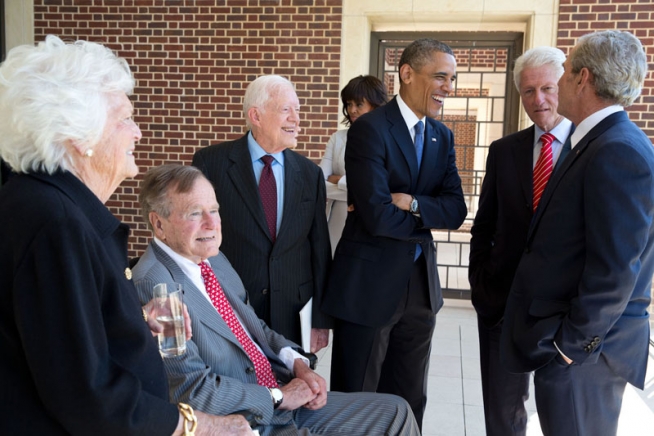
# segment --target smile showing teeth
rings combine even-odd
[[[284,130],[286,132],[292,133],[296,130],[293,128],[282,128],[282,130]]]

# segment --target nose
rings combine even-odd
[[[454,82],[451,80],[445,80],[442,87],[445,91],[448,94],[452,92],[454,88]]]
[[[139,141],[142,137],[142,133],[140,129],[136,123],[134,123],[134,137],[135,141]]]
[[[208,229],[212,229],[216,228],[219,225],[220,221],[220,216],[207,211],[203,213],[203,215],[204,227]]]
[[[299,110],[295,109],[296,108],[291,108],[289,112],[289,119],[295,122],[299,122],[300,119]]]
[[[535,90],[537,91],[534,94],[534,100],[536,104],[540,105],[541,103],[545,102],[545,93],[539,90]]]

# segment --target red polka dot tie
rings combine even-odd
[[[233,333],[252,362],[254,366],[258,384],[267,387],[278,387],[276,380],[269,361],[257,347],[252,340],[247,334],[235,314],[230,304],[225,295],[223,290],[210,266],[204,262],[199,263],[206,290],[213,304],[221,316]]]
[[[538,205],[545,188],[552,173],[553,167],[552,149],[551,145],[555,137],[548,133],[544,133],[540,138],[542,145],[540,155],[534,168],[533,177],[533,211],[536,211]]]
[[[259,191],[270,235],[273,242],[275,242],[276,238],[277,214],[277,189],[276,182],[271,165],[274,159],[271,155],[265,155],[260,158],[264,162],[264,167],[261,174],[259,184]]]

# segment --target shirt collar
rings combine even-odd
[[[157,245],[160,248],[177,264],[185,275],[191,279],[195,283],[199,278],[201,281],[201,271],[199,266],[189,259],[177,253],[164,242],[160,240],[156,237],[154,237],[154,241]],[[205,259],[205,262],[209,263]],[[201,286],[199,289],[203,289]]]
[[[542,134],[547,133],[552,134],[559,143],[563,144],[568,137],[572,126],[572,122],[566,118],[562,118],[562,120],[548,132],[546,132],[541,129],[535,124],[535,145],[539,141]]]
[[[268,153],[260,146],[254,138],[251,131],[247,134],[248,147],[251,157],[253,163],[259,161],[261,157],[268,154],[272,156],[280,165],[284,166],[284,156],[283,151],[274,154]]]
[[[602,109],[592,114],[582,121],[576,128],[571,138],[571,147],[574,148],[579,141],[594,127],[611,114],[618,112],[623,111],[624,107],[617,105],[613,105]]]
[[[402,116],[409,130],[409,131],[413,132],[413,128],[417,122],[422,120],[424,126],[426,117],[418,118],[412,110],[408,106],[403,100],[399,94],[398,94],[396,99]]]

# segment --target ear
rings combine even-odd
[[[66,146],[75,153],[81,156],[84,156],[86,152],[89,147],[84,144],[80,141],[72,139],[68,139],[67,141],[66,139]]]
[[[161,217],[155,212],[151,211],[149,214],[149,220],[152,227],[154,231],[155,236],[162,241],[165,241],[165,233],[163,227],[163,223]]]
[[[593,83],[592,82],[592,74],[587,67],[583,67],[578,74],[578,85],[582,86]]]
[[[259,109],[255,107],[251,107],[248,111],[247,113],[251,123],[254,126],[260,127],[261,121],[261,113]]]
[[[413,75],[413,70],[411,66],[407,63],[408,64],[404,64],[400,67],[399,74],[400,81],[406,83],[411,83]]]

